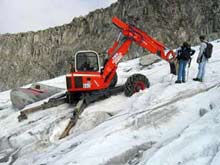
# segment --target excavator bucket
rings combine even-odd
[[[177,64],[176,59],[175,61],[171,61],[169,62],[170,68],[170,73],[176,75],[177,73]]]
[[[163,59],[165,59],[168,63],[169,61],[170,69],[170,73],[176,75],[177,73],[177,69],[178,63],[176,57],[176,55],[174,51],[170,49],[167,53],[164,53],[164,55]]]

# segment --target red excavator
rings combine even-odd
[[[176,74],[175,63],[174,65],[175,53],[171,50],[167,49],[164,45],[133,25],[125,23],[118,18],[113,16],[112,20],[113,24],[121,30],[116,40],[113,45],[108,51],[108,59],[104,63],[103,67],[101,67],[99,56],[95,51],[88,50],[84,51],[78,51],[75,56],[74,64],[71,65],[71,72],[66,75],[67,93],[66,91],[65,97],[57,97],[51,99],[43,105],[34,109],[33,111],[29,109],[21,111],[21,113],[19,117],[19,121],[27,118],[27,113],[50,107],[57,106],[57,102],[62,103],[64,99],[69,103],[76,104],[75,108],[73,112],[73,116],[70,121],[60,138],[62,138],[68,135],[70,130],[75,124],[79,116],[82,112],[85,107],[90,103],[98,100],[106,98],[114,94],[124,91],[126,96],[130,96],[134,93],[149,87],[150,85],[149,81],[145,75],[139,74],[135,74],[130,76],[127,80],[125,84],[121,86],[116,86],[117,80],[117,66],[120,61],[126,54],[131,46],[132,42],[134,42],[145,49],[167,61],[170,65],[170,70],[172,74]]]
[[[175,53],[170,49],[166,54],[165,51],[167,50],[165,46],[142,31],[133,25],[127,24],[123,22],[119,19],[117,17],[113,17],[112,22],[121,30],[119,34],[117,39],[112,47],[108,50],[108,54],[109,58],[104,64],[103,68],[100,67],[100,63],[99,56],[95,51],[80,51],[75,54],[75,62],[74,67],[72,64],[72,72],[66,75],[67,89],[67,97],[69,102],[73,102],[77,98],[83,94],[94,91],[98,91],[102,92],[107,89],[112,88],[116,85],[117,79],[117,75],[116,71],[119,61],[125,56],[133,42],[146,49],[152,53],[157,55],[170,63],[171,73],[175,73],[175,67],[173,61],[171,60],[175,58]],[[124,91],[126,96],[130,96],[141,89],[148,88],[149,86],[149,82],[147,78],[143,75],[139,74],[135,74],[130,77],[125,84]]]

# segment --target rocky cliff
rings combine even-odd
[[[82,49],[90,49],[95,50],[103,55],[111,45],[118,31],[111,23],[111,17],[116,16],[128,22],[132,22],[134,17],[139,18],[137,26],[166,45],[167,47],[174,48],[184,41],[188,41],[194,44],[198,44],[198,37],[201,33],[207,35],[209,40],[212,40],[220,37],[220,0],[192,0],[190,1],[184,0],[118,0],[118,2],[113,4],[108,8],[96,10],[83,17],[74,18],[70,23],[61,26],[35,32],[31,32],[14,34],[8,34],[0,35],[0,91],[10,88],[20,86],[29,83],[51,78],[65,74],[68,70],[68,62],[73,59],[73,56],[76,51]],[[126,58],[132,58],[146,54],[145,50],[137,46],[133,45]]]

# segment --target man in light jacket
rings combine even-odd
[[[206,64],[208,60],[205,56],[204,53],[207,46],[205,39],[205,35],[204,37],[203,35],[199,37],[200,41],[201,41],[199,54],[197,58],[197,62],[199,66],[198,65],[198,70],[197,77],[192,79],[195,81],[198,81],[203,82],[204,80],[205,70]]]

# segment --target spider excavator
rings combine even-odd
[[[129,97],[135,93],[146,88],[149,88],[150,84],[148,79],[145,75],[139,74],[135,74],[130,76],[127,80],[125,84],[121,86],[116,86],[117,80],[117,74],[116,72],[118,64],[122,58],[126,55],[130,47],[133,42],[137,44],[147,50],[165,60],[170,64],[170,68],[171,74],[176,74],[176,71],[174,61],[176,54],[171,50],[167,49],[164,45],[141,30],[133,25],[124,22],[116,17],[112,17],[112,23],[121,30],[120,31],[118,36],[112,47],[108,49],[107,54],[108,54],[108,58],[105,62],[103,67],[100,66],[100,58],[97,52],[89,50],[79,51],[75,54],[74,64],[73,62],[70,71],[66,76],[67,92],[60,97],[53,98],[43,105],[37,108],[32,111],[37,111],[36,109],[42,109],[50,107],[54,105],[57,106],[56,102],[62,104],[64,100],[69,103],[76,105],[74,109],[72,117],[69,123],[64,131],[60,137],[60,139],[66,137],[69,133],[70,129],[74,126],[78,118],[78,117],[89,104],[98,100],[106,98],[110,96],[124,91],[124,94]],[[28,109],[21,111],[19,121],[27,118],[27,113],[29,113],[33,110]]]
[[[94,51],[80,51],[75,54],[75,67],[71,66],[73,71],[66,75],[67,89],[67,98],[69,102],[73,102],[76,98],[85,93],[89,93],[95,91],[103,92],[103,90],[111,88],[115,86],[117,81],[117,75],[116,71],[119,61],[125,56],[133,42],[146,49],[152,53],[157,55],[170,63],[171,73],[175,74],[175,66],[172,60],[175,58],[175,54],[171,49],[165,54],[166,47],[162,44],[145,33],[136,27],[132,25],[127,24],[123,22],[117,17],[113,17],[112,22],[121,30],[117,38],[112,47],[108,50],[108,54],[109,58],[102,70],[100,66],[99,55]],[[124,91],[126,96],[130,96],[134,93],[141,89],[149,87],[149,81],[144,75],[136,74],[131,76],[126,82],[124,87]],[[121,40],[121,35],[124,37]],[[122,42],[119,46],[120,40]]]

